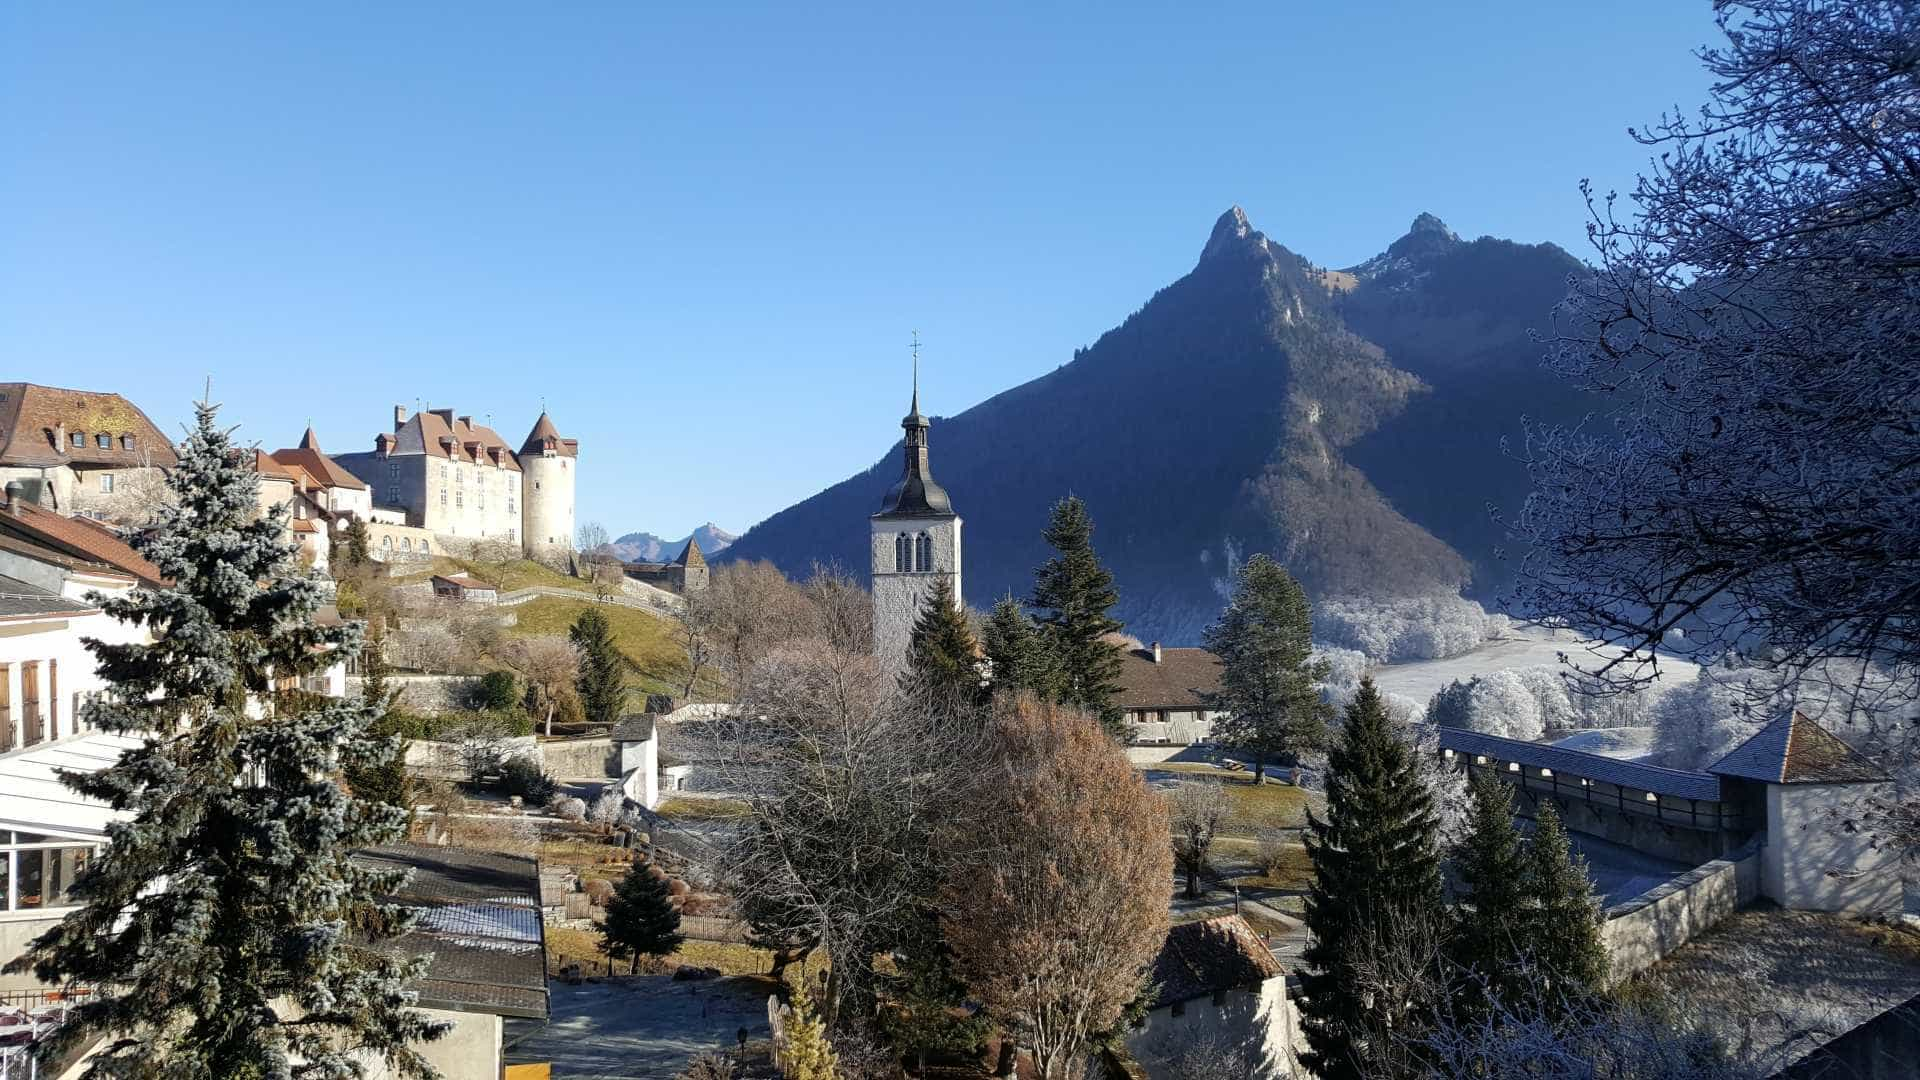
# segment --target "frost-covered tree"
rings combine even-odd
[[[1314,639],[1335,647],[1355,649],[1378,663],[1391,663],[1438,659],[1469,652],[1506,628],[1505,618],[1488,614],[1480,604],[1457,595],[1447,594],[1417,597],[1391,598],[1348,596],[1324,598],[1315,603],[1314,614]]]
[[[425,967],[374,947],[409,926],[405,909],[385,902],[405,876],[355,863],[353,850],[399,839],[407,816],[403,808],[354,798],[334,780],[342,769],[377,766],[397,751],[397,741],[367,734],[379,706],[363,699],[308,700],[295,709],[276,681],[336,663],[360,648],[358,626],[317,626],[318,582],[298,569],[282,509],[260,516],[251,459],[215,422],[215,406],[203,403],[170,480],[175,497],[132,542],[169,583],[97,601],[112,618],[147,629],[151,643],[87,643],[110,689],[85,707],[86,722],[101,730],[142,737],[114,766],[95,774],[66,774],[62,782],[124,815],[107,827],[108,843],[73,884],[77,908],[7,967],[53,984],[80,983],[96,991],[72,1005],[52,1044],[53,1052],[102,1035],[109,1041],[85,1068],[91,1078],[334,1078],[359,1076],[372,1060],[405,1077],[437,1075],[412,1045],[439,1035],[445,1026],[414,1010],[405,984]]]
[[[1526,681],[1513,670],[1502,669],[1473,677],[1464,683],[1457,680],[1437,692],[1427,708],[1427,719],[1442,726],[1458,727],[1486,734],[1529,741],[1539,739],[1545,731],[1539,702]]]
[[[1914,62],[1920,16],[1906,0],[1754,0],[1716,4],[1725,43],[1698,53],[1716,83],[1698,117],[1669,116],[1636,137],[1659,153],[1632,193],[1633,211],[1617,214],[1611,194],[1596,205],[1590,227],[1600,271],[1579,277],[1559,312],[1548,364],[1575,385],[1595,391],[1604,416],[1574,427],[1530,427],[1525,455],[1535,487],[1513,526],[1528,546],[1519,598],[1524,610],[1586,630],[1629,651],[1606,668],[1619,683],[1652,677],[1658,646],[1712,661],[1732,650],[1763,646],[1767,663],[1795,671],[1831,657],[1874,662],[1903,673],[1920,670],[1920,487],[1913,464],[1920,459],[1920,361],[1920,65]]]

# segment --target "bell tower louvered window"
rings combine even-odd
[[[917,567],[918,572],[930,572],[933,568],[933,548],[931,536],[927,533],[920,533],[916,541]]]
[[[912,571],[911,539],[907,533],[896,534],[895,549],[896,572],[906,573]]]

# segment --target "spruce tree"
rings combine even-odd
[[[1454,905],[1454,928],[1449,951],[1464,984],[1464,1003],[1477,1005],[1484,991],[1517,1003],[1523,969],[1533,927],[1528,882],[1530,863],[1512,818],[1511,792],[1504,781],[1476,774],[1470,779],[1470,802],[1465,835],[1453,859],[1462,894]]]
[[[1264,554],[1256,554],[1240,569],[1233,596],[1217,621],[1205,631],[1204,643],[1222,662],[1221,691],[1210,695],[1212,705],[1228,714],[1215,722],[1214,733],[1219,740],[1254,756],[1254,783],[1260,783],[1270,757],[1291,765],[1301,753],[1325,744],[1328,708],[1315,685],[1330,676],[1330,664],[1312,659],[1312,614],[1304,589],[1285,569]]]
[[[152,643],[87,641],[109,690],[84,707],[88,724],[143,740],[106,771],[61,777],[72,789],[110,805],[123,816],[107,828],[108,843],[78,876],[72,893],[80,905],[7,967],[50,983],[90,985],[96,992],[71,1006],[49,1054],[107,1035],[85,1075],[95,1078],[318,1078],[356,1075],[369,1056],[399,1075],[429,1078],[437,1073],[410,1045],[442,1034],[446,1027],[411,1009],[406,985],[426,964],[367,946],[408,928],[406,909],[387,903],[406,873],[374,871],[352,860],[353,850],[400,839],[406,814],[397,807],[352,798],[334,779],[343,767],[377,766],[396,750],[392,740],[368,737],[374,710],[365,700],[325,700],[298,708],[279,707],[275,679],[309,673],[351,656],[359,648],[360,627],[315,625],[322,596],[317,580],[299,571],[283,508],[260,515],[251,457],[215,424],[215,407],[205,403],[168,479],[175,502],[155,509],[151,527],[131,541],[168,584],[95,600],[110,617],[148,630]]]
[[[625,679],[628,662],[615,645],[610,622],[598,606],[589,606],[577,619],[569,630],[569,640],[580,652],[576,688],[587,723],[611,727],[618,722],[625,709],[627,698]]]
[[[411,816],[413,804],[410,781],[406,769],[408,718],[398,706],[402,690],[390,686],[382,641],[377,636],[368,638],[360,654],[360,667],[363,679],[361,701],[374,717],[367,728],[370,735],[395,740],[395,751],[381,760],[364,761],[343,765],[342,773],[352,793],[358,798],[397,807]]]
[[[941,576],[923,606],[910,636],[907,668],[901,675],[902,686],[927,695],[932,701],[957,706],[978,702],[982,695],[979,647],[963,612],[959,609],[948,580]]]
[[[1038,612],[1042,634],[1059,672],[1056,696],[1063,703],[1076,706],[1096,715],[1114,738],[1124,737],[1123,711],[1114,700],[1122,662],[1119,646],[1108,638],[1122,629],[1122,624],[1107,614],[1118,598],[1111,573],[1101,563],[1091,544],[1094,525],[1082,501],[1072,495],[1055,504],[1044,537],[1057,554],[1037,571],[1032,605]]]
[[[1574,853],[1557,811],[1551,802],[1543,800],[1536,811],[1536,826],[1527,853],[1523,888],[1532,901],[1524,931],[1531,944],[1533,965],[1548,982],[1546,998],[1552,1008],[1562,1008],[1604,988],[1610,961],[1601,934],[1601,914],[1583,858]]]
[[[1301,1008],[1309,1049],[1302,1059],[1321,1080],[1354,1080],[1381,1075],[1382,1032],[1393,1031],[1410,1038],[1406,1002],[1367,984],[1367,977],[1382,967],[1399,967],[1384,951],[1419,938],[1417,923],[1442,911],[1442,883],[1436,846],[1437,818],[1408,743],[1399,736],[1371,679],[1366,677],[1346,710],[1343,730],[1328,759],[1326,818],[1310,814],[1306,848],[1316,874],[1307,894],[1305,920],[1314,940],[1303,955],[1308,967]],[[1438,972],[1402,972],[1396,991],[1413,993],[1418,979]]]
[[[1025,690],[1050,700],[1056,697],[1058,680],[1051,654],[1035,623],[1018,600],[1009,594],[996,603],[989,615],[982,633],[982,647],[990,667],[995,690],[1019,691]]]
[[[968,1057],[978,1056],[990,1028],[984,1016],[967,1012],[968,990],[953,968],[952,955],[941,934],[935,913],[925,912],[894,953],[894,973],[885,981],[886,1006],[881,1016],[881,1031],[896,1050],[915,1059],[918,1073],[924,1076],[929,1054],[952,1054]]]
[[[640,956],[665,956],[677,950],[685,938],[679,933],[680,913],[673,904],[668,879],[651,865],[636,862],[622,879],[606,906],[603,949],[610,957],[629,956],[633,962],[630,970],[636,970]]]

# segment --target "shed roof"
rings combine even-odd
[[[1115,703],[1123,708],[1178,708],[1197,709],[1207,707],[1205,695],[1220,690],[1221,662],[1216,655],[1203,648],[1162,648],[1160,662],[1154,662],[1152,649],[1123,649]]]
[[[1775,720],[1709,767],[1711,773],[1777,784],[1818,783],[1871,783],[1888,781],[1892,777],[1816,722],[1796,710],[1789,716]]]
[[[613,728],[610,737],[613,742],[644,742],[652,740],[655,734],[655,716],[649,712],[623,715]]]
[[[1656,794],[1706,801],[1721,801],[1724,796],[1721,778],[1708,773],[1666,768],[1543,744],[1487,735],[1458,728],[1440,727],[1439,746],[1459,753],[1487,756],[1491,759],[1550,769],[1559,774],[1583,778]]]
[[[1283,975],[1285,971],[1250,926],[1239,915],[1228,915],[1171,926],[1154,964],[1153,979],[1159,988],[1154,1007],[1164,1007],[1219,991],[1253,988],[1269,979]]]
[[[415,929],[385,945],[409,956],[432,956],[427,973],[415,986],[425,1007],[545,1019],[548,1013],[545,958],[537,861],[531,857],[402,843],[361,852],[355,858],[380,869],[407,868],[413,873],[392,899],[415,910]]]
[[[69,615],[90,614],[97,610],[89,605],[67,599],[51,591],[11,577],[0,575],[0,618],[12,618],[43,615]]]
[[[40,745],[0,757],[0,829],[67,834],[89,838],[101,838],[107,824],[118,816],[106,803],[78,794],[59,781],[62,772],[95,773],[114,765],[126,751],[142,745],[140,739],[105,733],[97,733]]]

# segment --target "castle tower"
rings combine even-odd
[[[961,602],[961,518],[954,513],[948,493],[933,480],[929,466],[927,433],[930,423],[917,407],[917,375],[910,414],[901,421],[905,431],[903,476],[884,497],[881,510],[870,518],[874,648],[884,670],[904,670],[913,627],[928,596],[943,577],[948,583],[957,602]]]
[[[520,450],[518,458],[522,474],[521,506],[522,546],[528,557],[564,558],[573,551],[575,513],[575,490],[577,462],[577,441],[561,438],[547,413],[543,411]]]

